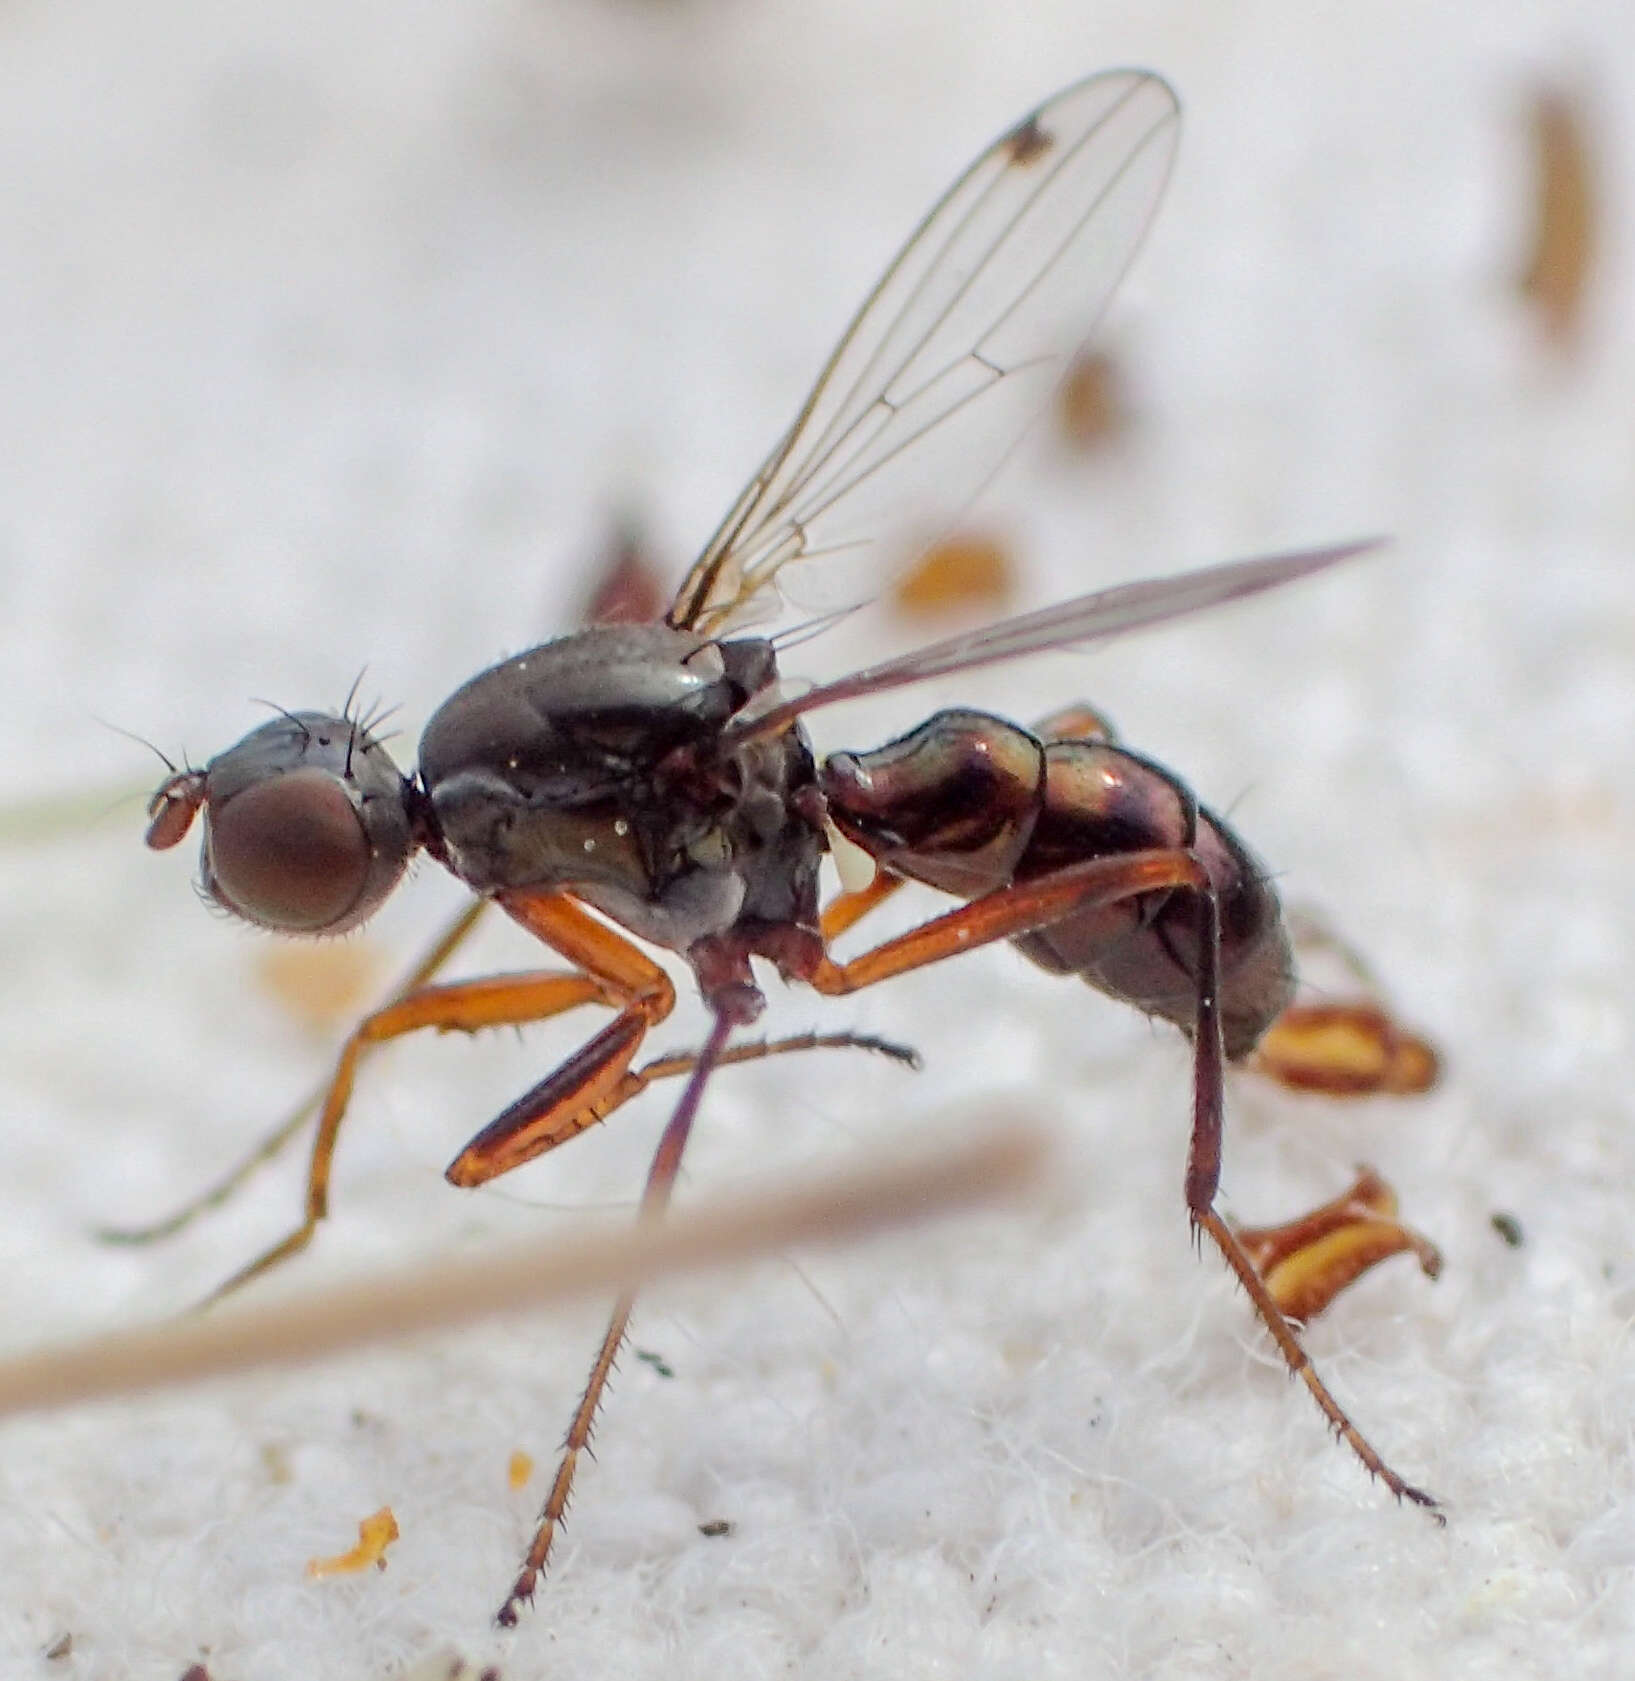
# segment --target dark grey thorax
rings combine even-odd
[[[748,743],[722,759],[712,751],[724,725],[778,679],[772,646],[757,638],[715,642],[659,625],[594,628],[527,651],[486,670],[459,689],[432,717],[421,740],[419,774],[425,802],[428,847],[477,892],[563,888],[602,910],[643,939],[683,952],[699,939],[750,923],[815,925],[823,831],[798,796],[815,785],[813,756],[798,726]]]

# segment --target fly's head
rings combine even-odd
[[[418,844],[411,812],[412,788],[362,721],[350,716],[303,712],[280,714],[198,769],[173,772],[150,799],[147,844],[157,850],[176,846],[202,815],[201,886],[211,901],[241,919],[278,932],[315,935],[343,934],[368,918],[397,884]]]

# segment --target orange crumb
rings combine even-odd
[[[310,1579],[362,1571],[372,1564],[383,1571],[386,1566],[385,1552],[388,1546],[399,1538],[399,1529],[390,1507],[384,1507],[359,1523],[359,1543],[347,1552],[330,1558],[309,1560],[305,1571]]]

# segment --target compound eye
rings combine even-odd
[[[383,749],[348,720],[317,714],[295,714],[263,727],[212,762],[205,774],[204,887],[218,903],[241,918],[273,930],[296,934],[338,934],[364,921],[394,887],[414,847],[402,780]]]
[[[343,783],[326,770],[303,768],[243,790],[212,816],[209,841],[209,874],[214,895],[242,917],[270,928],[291,932],[324,932],[351,925],[370,873],[371,851],[364,824]]]

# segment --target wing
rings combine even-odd
[[[935,643],[783,700],[773,695],[762,711],[745,710],[722,735],[716,751],[725,758],[752,738],[775,733],[815,708],[1051,649],[1080,648],[1140,628],[1209,609],[1283,585],[1377,548],[1380,539],[1366,540],[1221,564],[1191,572],[1116,586]]]
[[[969,506],[1046,403],[1070,355],[1088,336],[1139,246],[1169,174],[1180,114],[1172,89],[1150,72],[1114,71],[1090,77],[1055,95],[989,148],[936,204],[886,271],[842,338],[793,424],[729,513],[684,582],[667,616],[673,626],[716,634],[775,583],[785,590],[799,574],[803,606],[849,607],[880,592],[874,548],[904,511],[926,513],[922,497]]]

